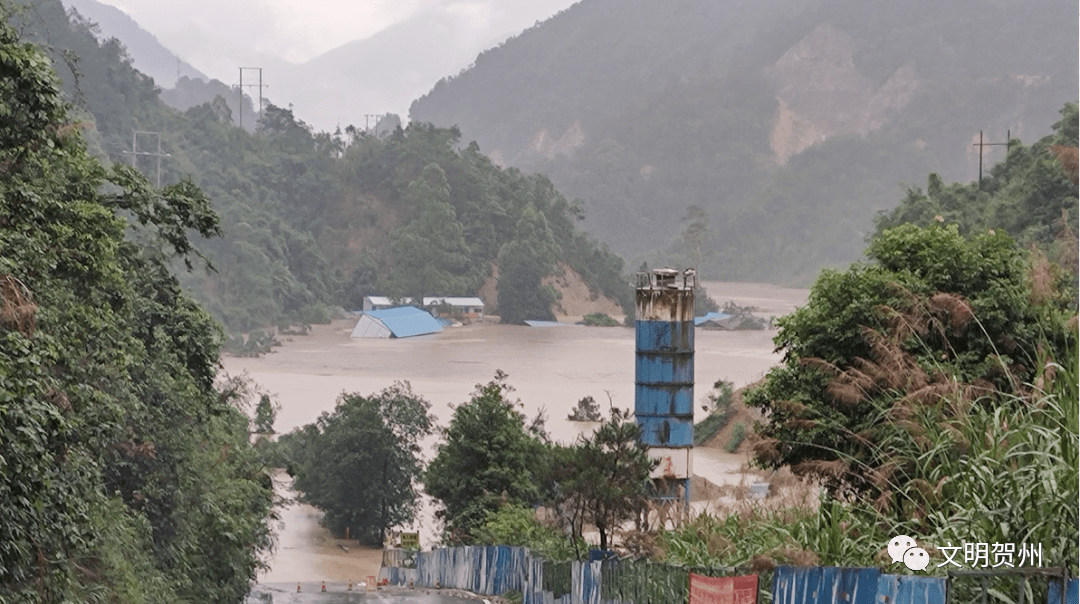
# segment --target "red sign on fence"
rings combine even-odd
[[[708,577],[690,574],[690,585],[689,604],[756,604],[756,600],[758,585],[758,575],[753,575],[734,577]]]

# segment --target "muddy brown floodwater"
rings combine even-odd
[[[291,336],[272,353],[259,358],[222,357],[223,370],[230,375],[246,374],[281,404],[275,427],[280,434],[312,422],[323,412],[332,412],[341,393],[372,394],[399,381],[409,381],[414,392],[429,400],[439,425],[448,426],[453,406],[468,401],[476,385],[489,382],[498,370],[505,372],[529,418],[543,409],[547,416],[547,429],[554,439],[567,443],[596,426],[566,420],[579,399],[590,395],[606,409],[607,401],[623,409],[634,408],[634,329],[621,327],[606,328],[574,326],[539,328],[481,323],[443,330],[440,334],[402,339],[350,339],[353,320],[315,326],[309,336]],[[260,581],[271,583],[311,580],[355,581],[360,568],[370,568],[351,547],[348,554],[338,548],[318,525],[316,509],[297,505],[286,509],[279,549]],[[696,335],[695,373],[697,398],[701,399],[718,379],[731,380],[737,388],[757,380],[781,359],[773,350],[774,330],[732,332],[699,330]],[[706,282],[707,291],[716,301],[756,307],[758,317],[782,316],[805,302],[809,291],[754,284]],[[695,463],[695,472],[718,483],[738,460],[711,455]],[[418,526],[426,543],[438,535],[427,505]],[[434,437],[426,443],[428,460],[436,443]]]

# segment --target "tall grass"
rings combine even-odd
[[[937,378],[918,397],[901,391],[890,397],[874,397],[879,426],[869,459],[840,459],[835,466],[876,483],[879,495],[874,501],[823,499],[816,509],[797,507],[787,511],[756,508],[731,509],[701,517],[661,536],[659,543],[669,560],[678,564],[744,566],[766,571],[771,564],[878,565],[891,572],[909,572],[887,556],[886,543],[900,533],[914,537],[933,559],[927,573],[941,575],[954,566],[937,567],[947,559],[941,547],[966,543],[1015,544],[1014,565],[1018,565],[1021,545],[1042,545],[1042,567],[1068,567],[1073,577],[1080,573],[1080,386],[1080,362],[1074,334],[1060,364],[1041,358],[1042,368],[1033,384],[1014,384],[1011,392],[989,391]],[[996,577],[987,581],[991,601],[1009,603],[1018,599],[1012,581]],[[957,582],[959,592],[978,592],[982,587],[979,581]],[[970,571],[961,549],[956,560]]]

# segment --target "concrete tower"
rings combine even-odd
[[[697,285],[695,270],[678,271],[667,268],[637,274],[636,293],[636,332],[635,417],[642,431],[642,442],[650,448],[652,456],[661,462],[653,474],[658,486],[658,496],[665,499],[682,498],[689,503],[692,469],[694,378],[694,293]]]

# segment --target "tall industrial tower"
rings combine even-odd
[[[651,456],[661,461],[653,475],[659,497],[665,499],[682,499],[689,504],[692,472],[694,378],[694,295],[697,284],[695,271],[691,268],[684,271],[667,268],[637,274],[636,293],[636,333],[635,412],[636,420],[642,431],[641,441],[649,447]]]

